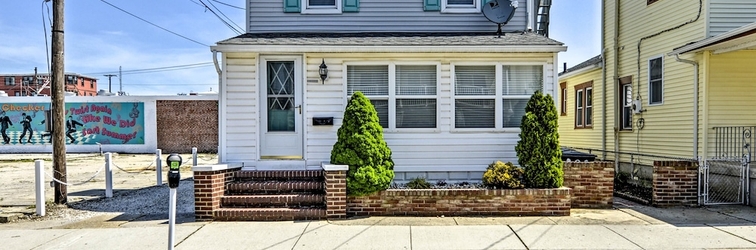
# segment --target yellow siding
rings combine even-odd
[[[645,112],[633,116],[635,126],[633,131],[619,132],[619,151],[634,152],[668,156],[689,157],[693,155],[693,91],[692,87],[694,70],[692,65],[676,62],[674,58],[665,55],[675,48],[704,38],[705,11],[697,21],[672,31],[646,39],[641,42],[641,38],[650,36],[667,29],[672,28],[696,18],[698,7],[698,1],[659,1],[648,6],[645,1],[621,1],[619,18],[618,67],[616,77],[614,68],[615,52],[614,43],[615,1],[605,1],[605,30],[603,39],[606,43],[606,62],[607,78],[633,76],[633,98],[641,98]],[[649,94],[648,89],[648,59],[663,56],[663,105],[648,105]],[[607,104],[610,105],[607,118],[609,125],[613,127],[616,119],[614,115],[617,104],[616,93],[617,89],[614,80],[609,80],[607,87]],[[613,149],[612,129],[608,129],[609,137],[609,149]],[[638,129],[637,125],[640,118],[644,118],[645,124],[644,129]],[[696,59],[691,56],[683,56],[684,59]]]
[[[566,78],[560,78],[559,83],[566,83],[567,93],[567,116],[559,116],[559,125],[560,143],[562,146],[582,148],[598,149],[602,149],[602,141],[601,137],[602,127],[602,112],[603,108],[602,99],[602,89],[604,86],[602,83],[602,68],[598,68]],[[575,85],[593,81],[593,128],[575,129],[576,97]],[[561,111],[561,98],[557,107],[558,111]]]
[[[756,126],[756,71],[752,65],[756,65],[756,51],[750,51],[746,50],[710,56],[708,67],[708,79],[707,86],[708,108],[706,111],[708,114],[708,126],[704,128],[707,133],[708,140],[707,147],[708,156],[713,156],[714,146],[714,132],[713,127],[722,126]]]

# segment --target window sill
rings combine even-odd
[[[477,13],[481,13],[481,11],[479,9],[475,8],[445,8],[447,9],[443,9],[439,12],[446,14],[464,14]]]
[[[301,14],[311,15],[319,15],[338,14],[342,14],[342,11],[339,9],[303,9],[301,12]]]

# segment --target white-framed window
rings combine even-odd
[[[481,0],[441,0],[441,13],[477,13],[481,12]]]
[[[575,86],[575,128],[592,128],[593,114],[592,115],[593,107],[593,89],[592,87],[593,81],[589,81]]]
[[[377,111],[380,125],[385,129],[434,129],[438,127],[438,100],[438,72],[439,68],[437,64],[404,64],[388,63],[379,65],[347,65],[347,95],[351,96],[354,92],[359,91],[369,98]]]
[[[649,85],[649,104],[663,104],[663,57],[658,57],[649,60],[648,65],[649,75],[648,73]]]
[[[519,128],[528,100],[534,92],[543,88],[543,65],[504,65],[498,64],[496,65],[453,65],[454,101],[454,129],[490,129]]]
[[[4,81],[5,85],[9,85],[10,86],[15,85],[15,77],[11,76],[6,76],[5,78],[4,76]]]
[[[620,98],[621,108],[622,106],[621,115],[621,130],[632,130],[632,125],[633,121],[632,114],[632,101],[633,103],[632,94],[632,82],[627,83],[623,82],[621,78],[620,83],[621,91]]]
[[[576,97],[575,101],[576,105],[575,120],[575,127],[583,127],[584,117],[583,108],[584,110],[584,90],[582,89],[577,89],[576,92]]]
[[[342,13],[342,0],[301,0],[301,6],[303,6],[301,13],[304,14],[338,14]]]

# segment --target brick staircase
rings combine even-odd
[[[326,218],[325,185],[323,171],[319,170],[303,170],[299,171],[238,171],[234,173],[233,180],[225,185],[225,192],[220,199],[220,208],[213,212],[215,220],[234,221],[270,221],[293,220],[317,220]]]

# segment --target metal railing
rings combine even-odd
[[[753,132],[756,132],[756,126],[722,126],[720,127],[713,127],[715,136],[714,143],[714,152],[713,157],[716,159],[733,159],[748,156],[753,159],[752,145],[756,144],[756,137],[753,136]]]

